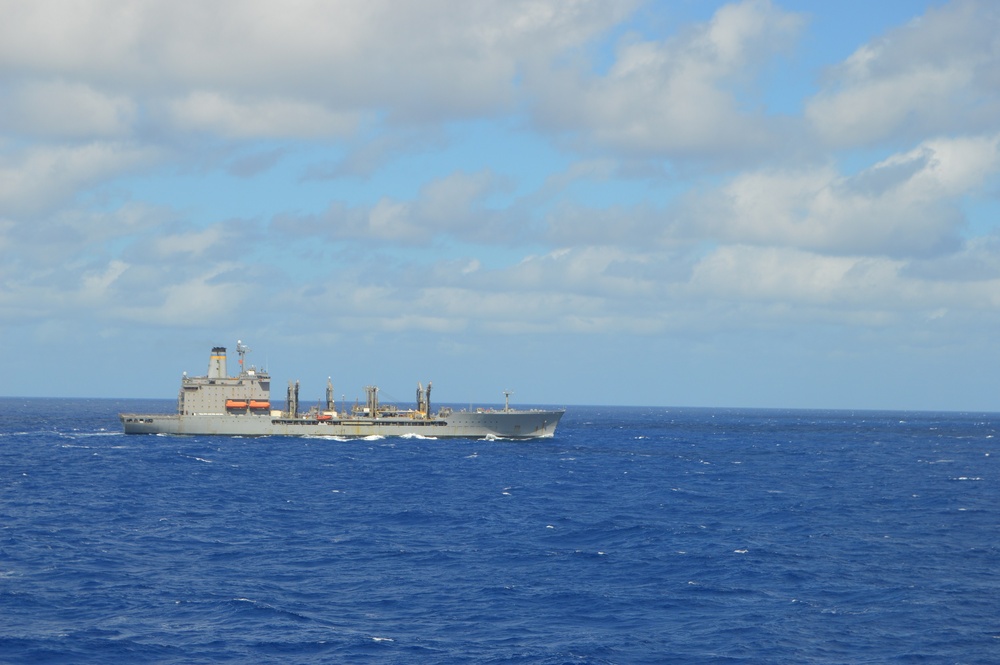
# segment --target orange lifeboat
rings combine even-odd
[[[250,400],[249,403],[249,409],[269,409],[271,404],[267,401],[264,401]]]
[[[227,399],[226,402],[226,409],[243,409],[247,408],[247,401]]]

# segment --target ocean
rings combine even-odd
[[[337,441],[327,439],[123,436],[118,411],[171,411],[176,401],[0,398],[0,663],[530,663],[555,664],[730,663],[1000,663],[1000,414],[595,407],[569,407],[555,438],[539,441],[392,439]]]

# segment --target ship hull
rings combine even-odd
[[[125,434],[212,435],[257,437],[278,436],[305,436],[339,438],[386,437],[467,438],[499,438],[526,439],[552,437],[564,410],[510,409],[508,390],[503,410],[486,408],[462,410],[442,406],[435,415],[431,409],[431,384],[417,386],[416,407],[402,410],[393,405],[379,404],[377,385],[365,386],[366,401],[348,409],[336,409],[332,382],[328,377],[325,405],[321,401],[306,412],[299,411],[299,383],[289,381],[284,411],[271,409],[271,378],[269,372],[245,364],[245,356],[250,349],[237,340],[241,372],[236,376],[228,376],[225,346],[212,347],[207,374],[203,376],[182,375],[176,413],[172,414],[119,414]]]
[[[293,418],[246,414],[235,415],[223,414],[178,415],[156,414],[120,414],[125,434],[213,435],[238,436],[311,436],[339,438],[388,437],[463,438],[482,438],[527,439],[552,437],[564,412],[560,410],[535,410],[499,411],[484,410],[480,411],[455,411],[446,416],[423,419],[407,418],[349,418],[324,420],[306,417]]]

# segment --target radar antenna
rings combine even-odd
[[[249,347],[243,344],[241,340],[237,340],[237,351],[239,356],[239,360],[240,372],[241,374],[245,371],[244,364],[245,355],[250,351]]]

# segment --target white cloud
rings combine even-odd
[[[1000,102],[996,72],[1000,69],[1000,6],[990,1],[961,0],[930,10],[924,15],[872,42],[862,46],[844,63],[832,69],[824,90],[807,102],[806,117],[824,140],[834,146],[864,145],[887,139],[949,133],[958,131],[980,133],[1000,129]]]
[[[132,290],[139,284],[122,284],[121,273],[116,280],[118,289],[113,302],[106,303],[104,316],[115,320],[145,324],[173,326],[183,322],[197,322],[201,325],[224,325],[233,318],[250,298],[261,298],[261,291],[251,288],[244,282],[232,279],[231,273],[245,274],[244,267],[234,262],[224,262],[210,265],[197,272],[186,271],[165,281],[161,271],[159,280],[144,279],[148,291],[140,294]]]
[[[475,348],[479,340],[511,334],[510,347],[551,337],[553,345],[604,352],[585,337],[643,335],[653,345],[682,338],[739,338],[746,327],[775,329],[792,337],[816,324],[894,338],[900,330],[986,328],[1000,304],[1000,239],[991,229],[1000,161],[998,11],[990,3],[951,2],[865,45],[837,40],[837,52],[857,51],[820,81],[821,92],[810,99],[794,98],[813,85],[815,72],[781,60],[791,47],[805,50],[807,67],[829,47],[799,42],[804,23],[776,0],[723,3],[701,24],[670,23],[693,8],[664,10],[654,2],[632,17],[632,2],[529,0],[502,2],[343,0],[176,2],[0,0],[0,318],[5,329],[30,321],[40,329],[119,326],[126,335],[143,326],[266,329],[310,344],[347,334],[374,345],[393,338],[421,348]],[[780,94],[782,108],[806,110],[781,118],[766,106]]]
[[[975,237],[967,241],[959,252],[919,262],[912,262],[906,266],[903,274],[929,282],[987,282],[1000,279],[1000,236],[996,232],[984,237]]]
[[[484,205],[490,195],[504,189],[503,180],[487,170],[476,173],[458,172],[429,183],[423,188],[416,206],[420,219],[427,221],[431,229],[438,230],[449,229],[459,233],[466,229],[482,224],[485,214]]]
[[[698,197],[683,213],[687,220],[684,232],[696,236],[702,233],[726,243],[749,243],[836,253],[899,256],[925,256],[958,249],[958,233],[964,220],[959,204],[961,197],[973,192],[1000,169],[1000,137],[994,136],[931,140],[906,153],[895,155],[857,174],[846,178],[830,167],[789,171],[764,170],[742,173],[721,188]]]
[[[169,114],[173,125],[185,132],[205,132],[229,138],[278,137],[302,138],[343,136],[353,132],[359,121],[357,114],[332,112],[320,104],[284,99],[258,99],[238,100],[213,92],[193,92],[184,98],[175,100],[169,104]]]
[[[105,306],[109,303],[108,291],[112,284],[127,270],[128,266],[125,262],[118,260],[113,260],[108,264],[97,271],[87,271],[82,276],[77,296],[85,303],[92,306],[97,305]]]
[[[82,188],[92,186],[111,176],[151,164],[159,155],[158,151],[150,147],[124,142],[92,142],[80,145],[30,147],[19,153],[0,154],[0,214],[17,215],[32,215],[55,209],[67,202]]]
[[[175,130],[212,131],[228,137],[341,137],[356,125],[360,116],[418,123],[493,113],[513,107],[519,71],[526,60],[548,60],[606,30],[631,9],[632,2],[528,0],[488,3],[441,0],[402,4],[388,0],[292,0],[279,5],[263,0],[224,0],[209,3],[106,0],[72,4],[51,0],[26,2],[0,2],[0,66],[27,81],[18,110],[36,107],[44,86],[68,80],[59,96],[84,99],[93,134],[122,131],[119,125],[165,118]],[[54,134],[82,131],[88,124],[82,117],[74,124],[60,112],[57,118],[32,123],[40,131],[50,125]]]
[[[57,0],[41,0],[29,3],[5,0],[0,6],[4,21],[0,23],[0,66],[32,73],[45,77],[53,75],[80,78],[120,77],[123,73],[137,74],[148,62],[140,56],[143,52],[143,31],[154,27],[146,22],[146,14],[151,6],[119,0],[94,0],[90,2],[64,3]]]
[[[419,238],[420,234],[418,228],[413,222],[409,207],[404,204],[383,199],[374,205],[367,216],[367,226],[372,238],[383,240],[388,240],[394,242],[409,242]]]
[[[223,227],[218,224],[204,229],[182,233],[167,233],[152,240],[152,254],[163,260],[175,259],[180,255],[185,255],[196,260],[221,248],[228,235]]]
[[[669,156],[712,155],[764,149],[780,138],[759,110],[743,108],[737,94],[739,84],[747,83],[765,60],[791,43],[801,27],[801,18],[778,9],[766,0],[750,0],[720,8],[711,21],[662,42],[634,41],[623,43],[610,70],[603,77],[560,70],[538,72],[528,83],[540,101],[538,112],[542,123],[554,129],[574,128],[586,131],[599,144],[629,153]]]
[[[624,264],[644,264],[657,259],[660,255],[654,252],[638,253],[609,246],[557,250],[542,256],[528,256],[518,263],[503,271],[501,281],[504,287],[520,291],[546,290],[586,297],[599,297],[608,299],[604,304],[605,311],[620,309],[613,305],[615,298],[633,304],[637,300],[657,296],[658,286],[641,274],[630,274],[619,269]]]
[[[42,275],[47,275],[56,283],[67,287],[79,279],[78,269],[92,270],[92,262],[105,260],[110,256],[109,247],[133,241],[149,233],[166,218],[164,211],[137,204],[128,204],[110,211],[100,211],[69,209],[28,221],[0,220],[0,265],[10,273],[12,279],[31,281]]]
[[[124,94],[103,92],[83,83],[56,80],[52,81],[29,81],[20,85],[12,85],[8,93],[0,103],[0,121],[6,132],[16,131],[34,135],[64,138],[88,138],[93,137],[114,138],[126,136],[132,132],[137,117],[137,107],[135,101]]]
[[[867,144],[887,137],[916,118],[928,124],[935,124],[930,116],[947,116],[948,111],[956,102],[956,97],[969,82],[969,72],[965,69],[928,68],[923,70],[903,72],[891,77],[860,82],[835,93],[822,94],[808,103],[806,115],[822,138],[828,143],[836,145]]]
[[[333,202],[324,214],[316,216],[281,216],[274,220],[275,230],[302,235],[316,235],[336,240],[377,240],[388,246],[402,246],[427,245],[444,236],[467,242],[500,245],[510,244],[519,240],[523,228],[510,220],[507,212],[491,209],[486,205],[493,194],[506,191],[507,185],[504,179],[487,170],[475,173],[457,172],[427,182],[413,200],[397,200],[385,196],[370,206],[349,206],[340,202]]]
[[[897,260],[822,256],[799,250],[732,245],[718,249],[698,264],[692,278],[692,289],[707,296],[735,301],[744,300],[767,300],[801,304],[840,303],[848,302],[865,305],[882,302],[880,291],[894,281],[901,265]]]
[[[943,311],[976,309],[1000,305],[1000,280],[995,273],[985,279],[957,280],[928,280],[912,273],[907,262],[881,257],[826,256],[788,248],[771,248],[734,245],[720,248],[700,262],[693,274],[690,294],[731,302],[779,303],[796,308],[813,308],[813,316],[850,323],[864,323],[859,315],[875,314],[867,322],[883,325],[916,312],[922,317]],[[994,265],[1000,265],[1000,253],[992,256]]]

